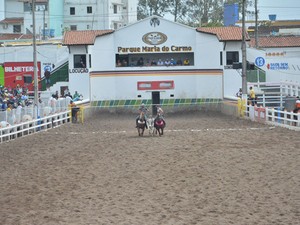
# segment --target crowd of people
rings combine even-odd
[[[128,65],[128,63],[126,59],[121,60],[119,59],[117,60],[116,65],[118,67],[137,66],[141,67],[144,66],[183,66],[181,65],[186,66],[190,65],[190,61],[187,57],[183,60],[179,58],[180,59],[175,60],[174,58],[158,59],[159,60],[154,59],[150,60],[151,59],[145,59],[142,57],[141,57],[136,61],[132,60]]]
[[[14,109],[21,108],[27,106],[29,106],[34,103],[30,98],[29,94],[28,89],[19,85],[18,85],[14,88],[7,87],[0,85],[0,111],[10,111]],[[66,89],[66,91],[62,94],[64,95],[60,95],[58,91],[51,95],[49,101],[44,103],[46,107],[46,105],[50,106],[50,107],[56,104],[55,102],[60,98],[65,98],[69,99],[69,103],[74,102],[81,100],[82,100],[83,96],[76,91],[72,96],[68,89]],[[43,103],[39,95],[39,100],[38,98],[39,103]]]
[[[4,111],[8,110],[9,111],[15,108],[27,106],[33,103],[29,98],[28,89],[20,86],[21,85],[17,85],[16,88],[5,87],[5,86],[0,85],[0,111]]]

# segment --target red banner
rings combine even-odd
[[[170,81],[141,81],[137,83],[137,89],[140,90],[161,90],[174,89],[174,81],[172,80],[168,80]]]

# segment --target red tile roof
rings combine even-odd
[[[267,37],[259,37],[258,41],[259,47],[274,47],[272,48],[281,47],[300,47],[300,36],[269,36]],[[255,39],[253,38],[251,38],[250,44],[249,42],[250,47],[254,47],[255,45]]]
[[[113,30],[89,30],[87,31],[67,31],[64,36],[63,45],[93,45],[96,37],[112,33],[115,31]],[[197,29],[198,32],[208,33],[210,34],[217,35],[219,41],[241,41],[242,39],[242,28],[238,27],[202,27]],[[246,34],[246,40],[250,40],[248,34]]]
[[[4,33],[0,34],[0,40],[16,40],[27,39],[31,39],[33,38],[32,35],[28,34],[29,35],[19,34],[9,34]]]
[[[3,23],[10,24],[23,24],[24,22],[24,18],[7,18],[1,21],[0,22],[0,23],[5,24]]]
[[[242,39],[242,28],[240,27],[201,27],[197,28],[198,33],[199,32],[211,34],[216,35],[220,42],[221,41],[241,41]],[[250,39],[247,33],[246,34],[245,38],[248,42]]]
[[[46,3],[49,1],[47,0],[35,0],[36,3]],[[19,0],[19,2],[27,2],[32,3],[32,0]]]
[[[101,36],[112,33],[115,31],[113,30],[87,30],[85,31],[67,31],[64,36],[63,41],[63,45],[93,45],[96,37]]]

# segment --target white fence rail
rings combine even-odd
[[[36,107],[35,108],[33,104],[29,106],[25,107],[18,107],[15,109],[10,110],[12,111],[0,111],[0,121],[5,121],[12,125],[24,122],[29,118],[36,119],[41,118],[47,116],[51,114],[54,114],[68,110],[68,105],[69,107],[70,100],[65,98],[61,98],[48,103],[41,103]]]
[[[247,107],[246,116],[247,116],[253,121],[271,124],[278,126],[280,126],[300,131],[300,112],[296,113],[285,111],[280,110],[272,108],[264,107],[260,107],[248,105]]]
[[[70,110],[66,110],[66,111],[50,115],[40,118],[31,120],[17,124],[13,125],[8,124],[7,122],[3,121],[1,123],[2,128],[0,128],[0,143],[13,139],[27,135],[44,130],[46,130],[65,123],[70,122],[70,116],[71,112]]]
[[[282,110],[287,108],[288,110],[292,109],[290,104],[294,101],[296,101],[296,97],[300,95],[300,84],[296,82],[295,83],[289,82],[272,83],[268,82],[263,82],[253,83],[247,82],[248,87],[248,91],[251,85],[254,89],[257,95],[258,99],[257,103],[258,105],[262,105],[264,107],[274,108],[274,107],[278,108]]]
[[[258,90],[258,94],[259,94],[259,90],[266,90],[270,89],[279,88],[280,89],[280,93],[285,96],[300,96],[300,84],[296,82],[282,82],[278,83],[272,82],[260,82],[254,83],[248,82],[247,85],[248,85],[248,89],[247,89],[248,91],[250,86],[251,86]]]
[[[59,98],[61,99],[50,101],[45,104],[40,104],[36,107],[32,105],[25,107],[19,107],[10,111],[0,111],[0,142],[6,141],[42,130],[48,129],[53,127],[70,121],[71,113],[69,107],[70,100],[65,98]]]

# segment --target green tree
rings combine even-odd
[[[139,0],[138,7],[138,20],[144,19],[144,18],[155,15],[163,17],[169,10],[171,0]]]
[[[186,3],[187,7],[189,8],[189,12],[187,13],[186,20],[187,24],[194,27],[202,26],[212,22],[213,23],[218,23],[222,21],[223,15],[223,0],[187,0]]]
[[[138,9],[138,20],[154,15],[157,15],[162,17],[168,13],[174,16],[174,21],[182,23],[192,27],[207,26],[220,26],[223,24],[224,12],[224,3],[230,4],[237,3],[239,4],[240,13],[242,10],[242,0],[139,0]],[[253,6],[255,0],[246,0],[246,6]],[[246,14],[250,15],[254,15],[254,11],[247,11],[246,9]]]
[[[183,22],[186,15],[189,10],[186,4],[186,0],[171,0],[170,3],[169,9],[169,13],[174,16],[174,21],[177,22]]]

